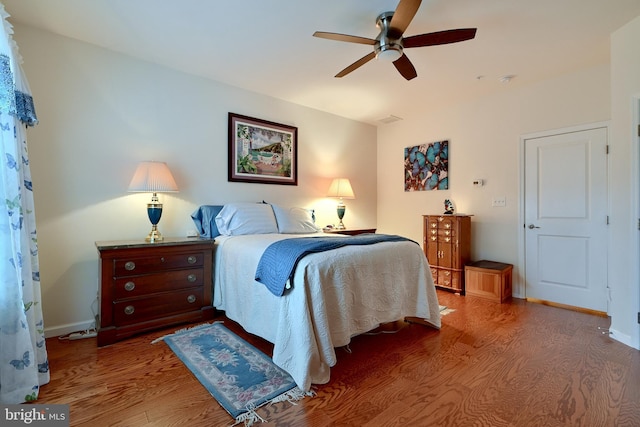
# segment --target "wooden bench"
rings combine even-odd
[[[483,260],[469,264],[465,266],[465,273],[466,295],[475,296],[487,299],[501,303],[512,297],[512,273],[513,265],[491,261]]]

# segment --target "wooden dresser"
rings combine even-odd
[[[452,215],[423,215],[423,249],[430,265],[436,287],[453,291],[465,295],[465,280],[464,267],[470,260],[470,243],[471,217],[467,215]]]
[[[178,323],[213,319],[215,312],[212,303],[213,240],[194,238],[167,238],[163,241],[152,243],[141,241],[118,241],[96,242],[100,258],[99,264],[100,274],[99,291],[98,346],[104,346],[138,333]]]

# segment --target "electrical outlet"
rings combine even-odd
[[[502,197],[494,197],[492,200],[492,207],[505,207],[506,205],[506,197],[504,196],[500,196]]]

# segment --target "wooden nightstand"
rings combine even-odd
[[[376,229],[374,228],[372,229],[347,229],[339,230],[335,229],[331,230],[322,230],[326,233],[336,234],[355,235],[367,233],[375,233]]]
[[[99,293],[98,346],[107,345],[141,332],[179,323],[213,319],[215,312],[212,302],[213,239],[185,238],[166,238],[161,242],[152,243],[141,241],[118,241],[96,242],[100,257],[99,265],[100,271]]]

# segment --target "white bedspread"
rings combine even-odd
[[[324,384],[330,380],[330,367],[336,364],[335,347],[346,346],[352,337],[371,330],[382,324],[410,317],[423,318],[436,328],[440,328],[440,316],[436,292],[428,263],[420,247],[412,242],[387,242],[363,246],[347,246],[334,250],[305,256],[298,264],[293,280],[293,287],[280,298],[274,295],[262,284],[253,279],[261,255],[268,245],[277,240],[311,235],[261,234],[263,235],[221,236],[216,238],[213,306],[226,312],[227,317],[239,323],[247,331],[274,343],[273,362],[291,374],[300,389],[309,390],[311,384]]]

